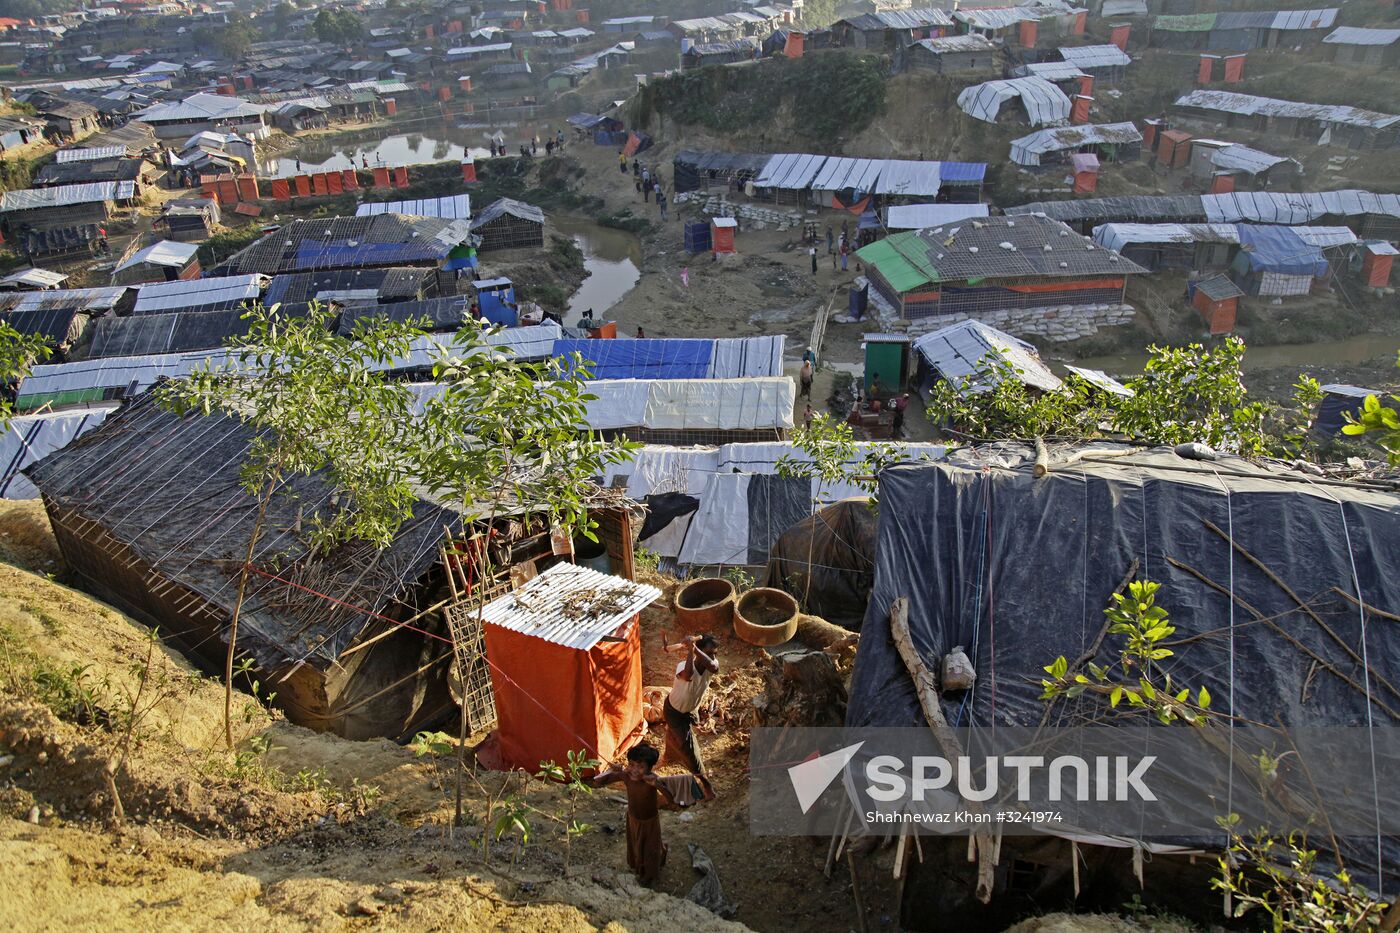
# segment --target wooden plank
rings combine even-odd
[[[953,762],[965,754],[959,741],[943,715],[939,701],[936,678],[913,645],[908,623],[909,602],[907,597],[898,597],[892,605],[890,612],[890,627],[895,646],[913,680],[918,698],[926,719],[945,757]],[[993,890],[995,862],[994,842],[988,831],[973,833],[971,840],[975,847],[978,865],[977,899],[984,904],[990,902]]]

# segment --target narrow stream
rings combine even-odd
[[[557,216],[550,219],[553,226],[561,232],[570,235],[584,253],[584,264],[588,274],[568,303],[566,321],[573,324],[586,311],[591,310],[595,316],[601,316],[620,301],[637,283],[640,277],[641,243],[635,235],[624,231],[603,227],[591,221],[578,218]]]

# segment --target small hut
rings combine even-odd
[[[715,255],[736,253],[735,237],[738,227],[737,220],[731,217],[716,217],[710,222],[712,250]]]
[[[536,771],[544,761],[566,762],[570,752],[583,751],[602,761],[612,760],[641,738],[643,730],[641,657],[639,612],[662,596],[659,589],[574,564],[560,563],[549,568],[519,589],[488,604],[482,612],[485,644],[498,721],[492,765]]]
[[[199,246],[193,243],[182,243],[164,240],[139,250],[117,266],[112,274],[113,284],[135,284],[198,279],[201,271],[197,256]]]
[[[1211,335],[1220,335],[1232,333],[1235,327],[1239,298],[1245,293],[1226,275],[1217,275],[1203,280],[1196,284],[1193,296],[1193,304],[1207,324]]]
[[[1400,253],[1391,243],[1384,241],[1368,242],[1363,249],[1362,278],[1366,285],[1373,288],[1384,288],[1389,286],[1394,257]]]
[[[481,237],[480,251],[543,247],[545,216],[541,208],[508,198],[500,198],[487,206],[472,223],[472,232]]]
[[[1096,191],[1098,174],[1100,167],[1098,156],[1092,153],[1079,153],[1071,156],[1070,161],[1073,173],[1073,189],[1075,193],[1092,193]]]

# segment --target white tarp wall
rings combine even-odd
[[[748,482],[752,476],[777,474],[780,460],[806,461],[807,455],[785,442],[728,444],[717,447],[678,447],[651,445],[643,447],[632,462],[611,466],[603,478],[605,485],[611,485],[617,477],[627,476],[627,496],[638,500],[659,493],[680,492],[700,499],[698,511],[675,520],[653,536],[639,543],[645,550],[685,565],[747,564],[750,523],[748,508]],[[895,450],[900,462],[941,459],[948,449],[942,444],[913,443],[865,444],[856,445],[862,456],[870,447],[887,446]],[[827,483],[813,479],[811,497],[815,507],[866,494],[851,481]],[[867,468],[857,460],[850,464],[852,475]]]
[[[0,499],[31,499],[39,497],[39,491],[20,471],[51,453],[64,447],[78,437],[101,424],[109,414],[117,408],[117,404],[107,404],[91,408],[68,411],[16,416],[10,422],[0,441],[0,462],[3,466],[0,476]]]
[[[711,379],[721,379],[781,376],[784,370],[783,359],[786,337],[783,335],[737,338],[715,338],[709,373]]]
[[[673,430],[724,430],[789,429],[793,427],[792,411],[796,395],[796,386],[791,378],[783,376],[742,379],[632,380],[600,380],[587,383],[589,392],[598,398],[588,403],[587,420],[594,429],[634,427]]]

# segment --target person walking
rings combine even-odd
[[[644,167],[642,171],[641,179],[644,202],[649,202],[652,186],[650,171]]]
[[[803,415],[803,427],[806,429],[810,429],[814,418],[814,412],[809,402],[805,407]]]
[[[641,166],[639,161],[640,160],[634,157],[632,164],[632,169],[634,176],[640,178],[641,172]]]
[[[546,152],[547,156],[552,156],[555,146],[555,144],[552,138],[547,138],[545,144]]]
[[[627,172],[627,158],[623,151],[619,150],[618,153],[620,171],[625,175]]]
[[[843,272],[848,271],[848,263],[849,245],[844,243],[843,242],[840,252],[840,267]]]
[[[800,372],[799,378],[800,388],[800,397],[805,398],[810,398],[812,385],[814,377],[814,371],[811,359],[804,359]]]
[[[817,271],[817,251],[815,246],[809,247],[809,253],[811,265],[811,271],[814,276]]]
[[[645,339],[646,335],[643,327],[639,325],[636,330],[635,339]]]
[[[658,185],[656,196],[656,202],[658,206],[661,220],[664,222],[667,218],[667,200],[665,195]]]
[[[892,429],[892,439],[898,439],[902,436],[905,413],[910,397],[907,392],[891,401],[891,408],[893,412]]]
[[[834,253],[834,240],[833,229],[830,223],[826,228],[826,240],[828,252],[830,254]]]

